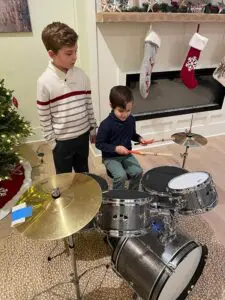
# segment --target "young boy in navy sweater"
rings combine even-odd
[[[103,162],[113,179],[113,189],[124,189],[128,175],[130,179],[129,189],[138,190],[140,181],[143,171],[136,158],[128,151],[132,149],[131,141],[143,143],[146,141],[141,136],[136,133],[136,126],[134,117],[131,114],[133,103],[133,98],[131,90],[125,86],[116,86],[111,89],[109,97],[112,111],[106,119],[101,122],[97,135],[96,142],[96,147],[102,151],[102,156]]]

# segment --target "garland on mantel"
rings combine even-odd
[[[134,7],[127,9],[121,9],[122,12],[150,12],[148,13],[157,12],[163,12],[168,13],[166,12],[175,13],[196,13],[217,14],[225,14],[225,7],[221,9],[217,6],[211,5],[213,4],[208,4],[202,7],[195,6],[191,3],[193,2],[189,2],[185,5],[179,6],[177,2],[172,2],[172,6],[166,3],[162,3],[160,4],[156,3],[152,6],[152,10],[148,11],[148,4],[143,3],[143,7],[134,6]]]
[[[204,0],[200,1],[197,4],[191,1],[187,1],[183,0],[180,4],[175,0],[176,1],[171,0],[171,6],[167,3],[157,3],[157,0],[152,0],[147,3],[143,3],[142,6],[143,7],[135,6],[129,8],[125,7],[121,4],[117,4],[117,9],[112,9],[112,11],[130,12],[147,12],[152,13],[157,12],[161,12],[168,13],[166,12],[175,13],[195,13],[216,14],[225,14],[225,4],[222,2],[218,4],[218,6],[213,5],[210,3],[204,2]],[[107,10],[102,10],[106,12],[111,12],[111,9]],[[110,3],[107,4],[109,5],[105,4],[109,7],[110,7]],[[106,3],[108,2],[106,1],[102,1]]]

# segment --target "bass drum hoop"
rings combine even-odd
[[[171,261],[171,264],[175,259],[176,261],[176,267],[180,266],[179,265],[186,257],[190,252],[199,247],[203,248],[202,249],[202,255],[196,270],[192,277],[190,281],[186,286],[181,294],[175,299],[173,300],[183,300],[187,297],[190,292],[194,287],[198,280],[201,275],[205,265],[207,256],[208,254],[208,250],[206,245],[197,244],[196,242],[192,241],[191,241],[185,245],[186,247],[179,250],[173,257]],[[159,276],[156,281],[149,295],[149,296],[148,300],[157,300],[159,297],[163,289],[170,277],[166,272],[165,269],[164,269]],[[180,259],[176,260],[178,256],[183,253],[185,253],[185,255],[181,256]]]

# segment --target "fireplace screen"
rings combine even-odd
[[[224,100],[225,92],[225,88],[215,80],[214,80],[212,76],[214,69],[210,68],[211,69],[200,69],[196,70],[196,78],[198,82],[198,86],[194,89],[189,89],[185,86],[180,78],[180,71],[157,72],[152,74],[150,92],[147,98],[143,99],[139,91],[139,74],[126,74],[126,85],[131,88],[135,100],[134,103],[133,114],[137,120],[149,119],[175,115],[185,114],[212,110],[221,109]]]

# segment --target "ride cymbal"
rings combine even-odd
[[[180,132],[172,135],[171,138],[174,142],[180,145],[191,147],[198,147],[203,146],[207,144],[207,139],[204,137],[200,135],[188,132]]]
[[[67,237],[77,232],[90,222],[99,210],[102,200],[102,192],[100,186],[94,179],[87,175],[76,173],[67,173],[63,174],[55,175],[46,179],[42,180],[35,185],[30,187],[22,196],[16,205],[26,202],[26,206],[33,206],[33,212],[32,217],[27,218],[25,222],[16,226],[17,230],[26,236],[33,239],[54,240]]]

